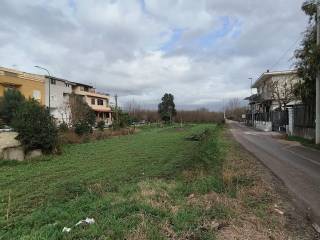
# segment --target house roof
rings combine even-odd
[[[250,96],[245,98],[244,100],[249,100],[251,102],[255,102],[260,100],[260,96],[258,94],[254,94]]]
[[[270,72],[268,71],[263,73],[255,82],[252,86],[252,88],[257,88],[260,84],[268,79],[269,79],[274,76],[287,75],[297,74],[297,70],[288,70],[284,71],[276,71]]]
[[[0,75],[2,75],[6,73],[10,73],[15,74],[15,77],[21,78],[23,79],[35,81],[39,81],[43,82],[44,80],[43,75],[36,74],[30,73],[25,72],[21,71],[0,66]]]
[[[55,80],[64,82],[74,86],[82,86],[90,88],[95,88],[91,85],[89,85],[81,83],[70,81],[65,79],[47,75],[42,75],[30,73],[28,73],[21,71],[13,69],[11,69],[3,67],[0,66],[0,73],[1,71],[5,72],[9,72],[14,73],[19,75],[19,77],[31,80],[38,80],[44,81],[44,77],[47,78],[53,79]],[[109,96],[109,94],[105,93],[98,93],[97,91],[97,94]]]
[[[89,85],[81,83],[75,82],[75,86],[76,85],[82,86],[90,88],[95,88],[91,85]]]
[[[79,85],[77,86],[82,86],[90,88],[93,88],[93,86],[81,83],[68,80],[61,78],[56,77],[47,75],[45,75],[46,78],[55,79],[53,80],[61,81],[66,83],[70,83],[68,84],[75,86]]]
[[[79,83],[74,82],[64,79],[52,76],[45,75],[46,79],[47,78],[53,79],[57,81],[61,81],[67,83],[71,85],[76,85]]]

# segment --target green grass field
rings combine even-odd
[[[174,236],[178,238],[193,236],[197,239],[214,239],[214,231],[203,230],[200,225],[207,220],[228,218],[232,215],[231,211],[218,204],[206,209],[189,203],[187,196],[195,193],[204,194],[213,190],[217,192],[223,191],[221,171],[223,157],[222,144],[219,136],[222,129],[213,125],[189,125],[182,129],[173,127],[144,129],[134,135],[118,137],[84,144],[68,145],[63,148],[63,154],[58,156],[50,156],[27,163],[16,163],[0,162],[0,239],[161,239],[165,239]],[[72,232],[66,233],[62,232],[63,227],[71,227],[80,220],[87,217],[94,218],[97,223],[90,225],[83,225],[72,228]],[[201,141],[190,141],[185,138],[191,135],[202,132],[206,129],[210,129]]]

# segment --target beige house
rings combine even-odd
[[[262,74],[251,87],[257,89],[257,93],[245,99],[245,100],[249,100],[249,107],[246,118],[247,124],[265,131],[285,131],[289,123],[288,108],[298,104],[301,102],[295,97],[294,90],[296,84],[303,80],[299,78],[296,70],[289,70],[287,71],[276,71],[272,72],[268,71]]]
[[[289,105],[293,105],[297,103],[297,100],[294,94],[293,89],[296,83],[302,80],[298,76],[296,70],[290,70],[286,71],[280,71],[270,72],[268,71],[262,74],[252,86],[252,88],[257,88],[257,94],[255,97],[255,112],[269,112],[275,110],[284,110]]]
[[[97,122],[102,120],[103,122],[104,120],[107,125],[112,125],[112,111],[110,105],[110,97],[108,94],[100,93],[96,92],[96,89],[89,85],[82,84],[78,83],[76,83],[72,88],[73,93],[78,95],[83,96],[84,100],[94,111],[96,115],[96,120]]]

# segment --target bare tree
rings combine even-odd
[[[71,118],[71,105],[69,99],[68,97],[68,99],[63,102],[63,103],[57,110],[61,117],[62,122],[63,122],[70,126],[72,125]]]
[[[188,111],[178,110],[175,119],[177,122],[181,122],[187,123],[185,122],[192,123],[210,123],[214,122],[217,123],[221,123],[224,121],[222,112],[211,112],[207,109],[203,108],[199,108],[201,109],[190,111],[191,110]]]
[[[242,115],[246,113],[246,108],[241,102],[239,98],[234,98],[230,99],[225,107],[225,113],[227,118],[230,119],[238,121],[241,121],[242,119]]]
[[[94,112],[84,100],[82,96],[74,94],[70,94],[69,98],[70,110],[70,121],[73,126],[77,123],[80,122],[87,122],[92,125],[94,124],[95,120],[95,114]]]
[[[141,111],[141,107],[133,98],[132,100],[126,103],[124,107],[124,110],[128,112],[130,116],[135,117],[136,117],[136,115]]]
[[[272,95],[272,99],[274,99],[278,104],[279,109],[281,110],[285,110],[287,106],[287,104],[296,99],[295,92],[294,93],[296,81],[295,83],[294,79],[295,80],[293,76],[291,76],[284,79],[275,80],[271,82],[270,86]]]

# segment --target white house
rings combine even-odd
[[[262,74],[251,87],[257,89],[257,93],[247,98],[249,101],[250,110],[247,115],[247,120],[248,124],[252,125],[262,130],[267,131],[283,129],[288,125],[288,107],[301,103],[294,93],[295,85],[302,80],[299,78],[296,70],[288,70],[286,71],[278,71],[272,72],[268,71]]]
[[[49,107],[50,105],[50,112],[52,115],[57,121],[59,123],[65,122],[65,123],[69,124],[71,111],[70,109],[69,102],[69,96],[72,92],[72,86],[75,86],[76,84],[67,80],[59,78],[48,76],[46,76],[45,87],[46,98],[45,99],[45,105]]]
[[[296,70],[289,70],[285,71],[278,71],[272,72],[268,71],[262,74],[253,85],[252,88],[257,88],[257,94],[259,101],[256,101],[256,109],[260,112],[269,112],[277,109],[282,110],[286,108],[288,104],[293,104],[291,103],[297,100],[293,90],[296,83],[303,80],[299,78]]]

